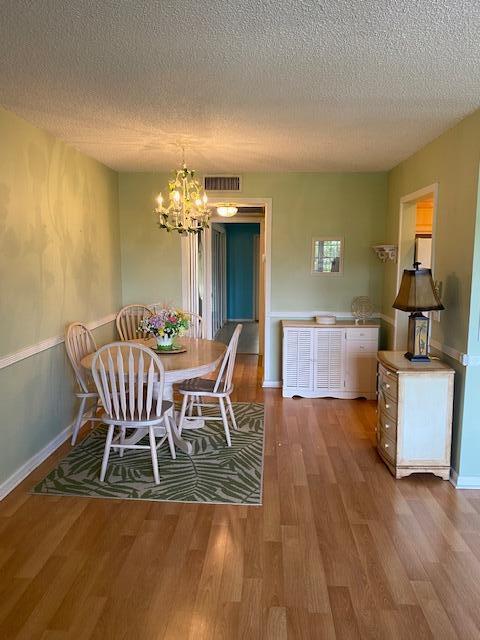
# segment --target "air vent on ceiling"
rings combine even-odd
[[[241,176],[235,176],[215,175],[213,176],[204,176],[204,187],[205,191],[214,192],[237,192],[241,191]]]

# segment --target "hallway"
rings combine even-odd
[[[238,353],[243,354],[259,354],[259,323],[251,321],[242,321],[243,328],[239,338]],[[237,322],[228,321],[216,335],[215,339],[227,345],[231,337],[237,324]]]

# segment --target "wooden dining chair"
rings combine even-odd
[[[69,324],[66,330],[65,341],[66,352],[75,374],[77,388],[75,394],[80,401],[79,407],[73,427],[71,444],[75,445],[80,428],[83,420],[87,419],[86,414],[92,412],[93,415],[88,418],[92,421],[92,427],[97,419],[96,414],[98,403],[98,397],[93,380],[89,372],[84,369],[80,363],[83,358],[97,350],[95,339],[89,329],[83,324],[79,322]],[[86,408],[86,406],[89,400],[93,401],[92,407]]]
[[[152,311],[145,305],[141,304],[132,304],[124,307],[119,311],[116,317],[116,328],[121,341],[125,341],[132,340],[136,338],[146,338],[148,334],[138,331],[138,326],[142,320],[152,315]]]
[[[127,345],[121,342],[115,342],[104,346],[97,351],[92,360],[92,375],[101,401],[105,409],[101,419],[108,427],[99,481],[104,481],[111,449],[118,449],[122,456],[124,449],[139,449],[150,450],[155,483],[159,485],[160,479],[158,465],[157,450],[167,438],[171,449],[174,447],[170,419],[173,403],[163,400],[165,374],[163,365],[159,357],[150,349],[140,344],[134,343]],[[149,445],[134,444],[126,438],[126,429],[144,429],[149,438]],[[162,437],[157,442],[156,434],[162,426]]]
[[[181,433],[185,421],[188,404],[193,399],[195,405],[206,407],[216,407],[217,403],[198,402],[197,397],[217,399],[220,410],[220,416],[212,416],[208,415],[207,420],[218,420],[223,422],[227,445],[231,447],[231,440],[228,423],[227,408],[234,430],[238,429],[230,396],[234,388],[232,382],[237,350],[239,337],[243,326],[239,323],[234,331],[219,369],[215,380],[200,378],[189,379],[179,384],[177,390],[183,397],[179,421],[179,429]]]
[[[203,338],[203,320],[202,316],[196,313],[188,311],[183,311],[189,318],[190,325],[186,335],[192,338]]]

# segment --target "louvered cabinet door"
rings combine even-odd
[[[314,366],[314,389],[326,395],[329,391],[340,391],[344,389],[344,350],[345,334],[343,330],[318,329],[315,331]]]
[[[289,329],[284,332],[283,357],[283,381],[284,391],[311,391],[313,388],[313,333],[311,329]]]

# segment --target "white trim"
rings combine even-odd
[[[450,479],[450,483],[457,489],[480,489],[480,476],[463,476],[458,474],[455,469],[451,468]]]
[[[271,311],[269,315],[270,318],[281,318],[302,319],[313,318],[317,315],[334,315],[338,318],[353,318],[351,311],[334,311],[308,310],[306,311]]]
[[[480,366],[480,355],[461,354],[462,357],[461,362],[464,366]]]
[[[459,351],[439,342],[435,340],[431,340],[430,345],[435,349],[439,351],[457,361],[462,364],[464,364],[464,358],[469,356]]]
[[[10,354],[0,357],[0,369],[2,369],[41,352],[64,342],[64,335],[58,335],[44,340],[32,345],[26,347]],[[115,320],[117,314],[109,314],[109,315],[86,324],[89,329],[93,330],[101,326],[109,323]]]
[[[393,325],[391,326],[395,326],[395,320],[389,316],[385,315],[386,314],[379,313],[378,316],[380,319],[387,323]]]
[[[263,388],[281,388],[282,386],[282,381],[276,381],[264,380],[263,383]]]
[[[8,478],[0,484],[0,501],[2,500],[35,469],[49,457],[53,453],[70,437],[73,427],[73,423],[65,428],[56,436],[43,448],[29,459]]]

